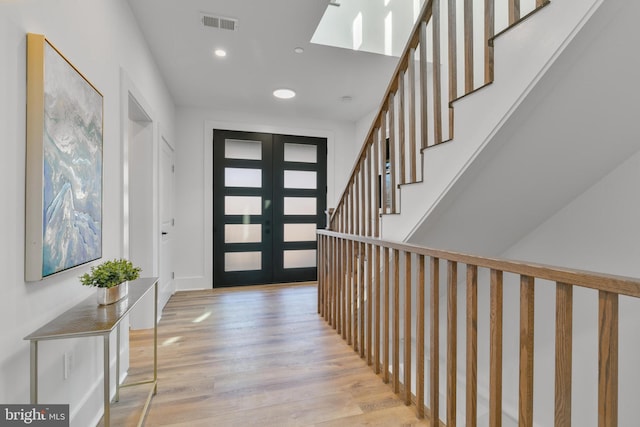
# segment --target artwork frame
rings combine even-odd
[[[90,262],[102,258],[103,178],[103,127],[104,107],[102,94],[44,35],[28,33],[27,38],[27,97],[25,227],[25,281],[36,281]]]

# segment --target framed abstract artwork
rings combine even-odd
[[[103,132],[103,95],[41,34],[27,34],[27,118],[25,236],[25,281],[36,281],[102,257]]]

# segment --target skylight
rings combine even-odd
[[[400,56],[419,11],[425,0],[339,0],[340,7],[327,7],[323,16],[311,40],[312,43],[391,56]]]

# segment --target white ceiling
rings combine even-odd
[[[177,105],[252,112],[266,112],[296,117],[355,121],[378,107],[398,58],[309,43],[328,5],[327,0],[128,0],[174,99]],[[200,20],[201,12],[238,19],[238,32],[203,27]],[[294,89],[298,95],[292,100],[277,100],[272,95],[272,90],[282,87]],[[216,58],[212,52],[217,48],[224,48],[228,53],[225,58]],[[304,47],[304,54],[294,54],[294,47]],[[350,96],[353,101],[343,102],[343,96]]]

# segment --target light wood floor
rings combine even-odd
[[[316,285],[278,285],[244,288],[176,293],[165,307],[159,327],[159,371],[158,394],[154,397],[145,425],[150,426],[381,426],[429,426],[428,421],[416,419],[415,408],[405,406],[401,401],[316,312]],[[146,396],[144,386],[122,389],[120,402],[112,406],[112,426],[135,426]],[[152,334],[148,331],[131,333],[131,365],[128,382],[150,373],[148,360],[152,355]]]

